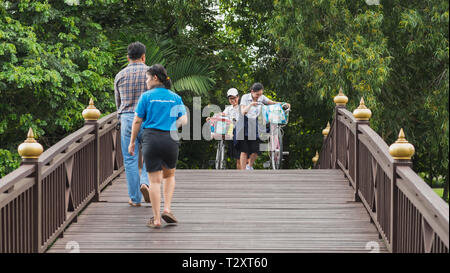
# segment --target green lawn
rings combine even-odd
[[[433,188],[433,189],[441,198],[443,195],[443,190],[445,189],[441,188]]]

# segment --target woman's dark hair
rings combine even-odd
[[[257,92],[264,89],[263,85],[261,83],[257,82],[258,83],[254,83],[251,88],[251,91],[256,92]]]
[[[172,85],[172,83],[169,77],[168,77],[166,69],[160,64],[155,64],[151,66],[148,68],[147,73],[151,75],[151,76],[155,76],[156,75],[158,79],[165,87],[165,88],[170,89]]]
[[[134,42],[129,45],[127,49],[128,55],[128,56],[131,60],[135,60],[139,59],[145,54],[146,50],[146,49],[145,45],[139,42]]]

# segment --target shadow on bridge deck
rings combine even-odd
[[[71,246],[78,246],[80,252],[255,252],[370,252],[375,250],[368,246],[379,245],[379,252],[387,252],[385,245],[378,237],[378,233],[363,205],[352,201],[353,192],[348,181],[340,170],[288,170],[272,171],[260,170],[254,171],[178,170],[176,174],[177,183],[172,206],[173,212],[180,222],[178,226],[168,226],[158,230],[149,229],[145,224],[152,214],[150,204],[143,203],[142,207],[135,208],[128,205],[127,187],[124,172],[101,193],[101,202],[91,203],[71,226],[64,232],[64,238],[58,239],[48,252],[71,252]]]

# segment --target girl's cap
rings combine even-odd
[[[235,88],[230,88],[227,92],[227,97],[232,96],[238,96],[238,90]]]

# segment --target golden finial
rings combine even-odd
[[[36,141],[35,138],[32,128],[29,128],[28,135],[27,133],[27,138],[23,143],[19,145],[18,150],[19,155],[23,158],[21,159],[30,158],[39,158],[39,157],[43,152],[43,146]]]
[[[337,96],[335,96],[333,100],[337,107],[338,106],[344,106],[346,105],[348,101],[348,97],[343,93],[342,87],[341,87]]]
[[[91,97],[89,104],[89,105],[84,111],[83,109],[82,115],[85,120],[85,121],[94,120],[98,120],[98,117],[99,119],[101,113],[100,112],[94,105],[93,99]]]
[[[362,96],[359,107],[357,108],[353,111],[353,116],[358,120],[363,121],[367,121],[371,118],[372,114],[371,110],[366,107],[364,101],[363,97]]]
[[[326,128],[322,130],[322,134],[324,135],[325,138],[329,133],[330,129],[330,124],[328,121]]]
[[[316,154],[312,159],[313,163],[316,164],[319,158],[319,155],[317,151],[316,150]]]
[[[398,138],[398,140],[389,147],[389,152],[394,159],[406,160],[410,160],[413,155],[414,155],[415,151],[414,146],[407,141],[405,137],[405,135],[403,129],[401,129]]]

